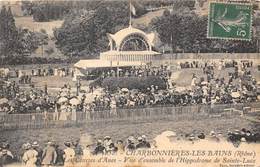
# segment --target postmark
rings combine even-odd
[[[213,2],[209,4],[211,5],[210,6],[208,18],[208,28],[207,37],[210,38],[221,39],[242,40],[251,40],[252,26],[252,5],[250,4],[227,3],[219,3]]]

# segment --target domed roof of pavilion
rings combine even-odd
[[[120,47],[121,43],[128,37],[132,35],[134,35],[142,37],[150,46],[154,46],[154,44],[155,34],[153,33],[147,34],[143,31],[139,29],[135,28],[130,25],[130,26],[119,31],[114,34],[110,34],[108,33],[107,35],[109,39],[110,43],[115,42],[117,48]]]

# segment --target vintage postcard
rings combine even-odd
[[[260,167],[260,4],[260,0],[90,0],[0,0],[0,167],[155,167]]]

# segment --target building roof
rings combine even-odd
[[[90,60],[81,60],[74,64],[74,67],[83,69],[98,68],[115,67],[125,67],[134,66],[138,66],[145,65],[142,62],[138,61],[131,62],[129,61],[112,61],[96,59],[92,59]]]
[[[109,34],[109,33],[107,34],[108,38],[113,40],[116,44],[117,47],[120,46],[120,45],[124,39],[130,35],[135,34],[141,35],[149,44],[149,45],[154,46],[153,42],[154,44],[155,34],[153,33],[147,34],[143,31],[139,29],[135,28],[131,26],[128,27],[123,29],[119,31],[114,34]]]
[[[108,51],[100,53],[101,57],[103,55],[127,55],[125,56],[134,55],[161,55],[161,53],[153,51],[118,51],[110,50],[112,51]]]

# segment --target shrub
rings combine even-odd
[[[114,91],[118,88],[128,88],[129,90],[134,89],[138,89],[142,91],[144,91],[149,87],[152,85],[157,86],[158,86],[159,89],[166,89],[166,84],[165,80],[158,76],[149,76],[147,77],[122,77],[118,78],[114,77],[105,78],[102,83],[102,87],[107,88],[108,88],[109,91]]]

